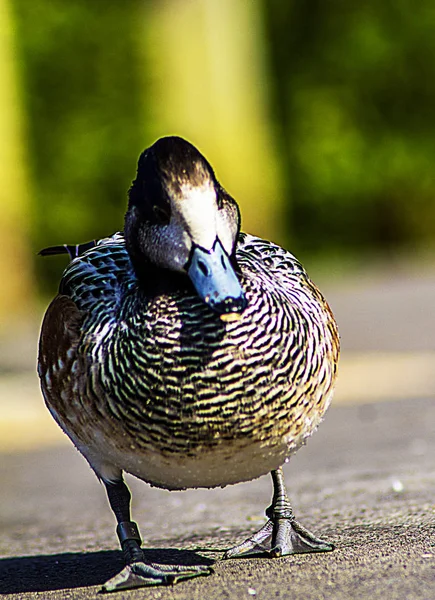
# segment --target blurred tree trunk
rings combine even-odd
[[[153,108],[151,131],[156,138],[166,134],[178,134],[187,138],[201,149],[213,165],[220,181],[242,206],[243,230],[282,242],[284,236],[282,180],[272,125],[268,109],[269,97],[268,69],[265,63],[265,45],[262,25],[261,4],[246,0],[165,0],[154,0],[146,8],[146,52],[149,63],[148,78],[146,83],[147,105]]]
[[[0,326],[2,330],[10,324],[10,319],[25,314],[34,299],[34,291],[31,270],[31,258],[28,245],[28,233],[30,216],[29,197],[27,186],[27,175],[24,156],[23,129],[23,116],[21,110],[18,80],[14,52],[14,31],[11,17],[9,0],[0,0],[0,181],[0,236],[1,240],[0,263],[0,279],[1,283],[0,304]]]

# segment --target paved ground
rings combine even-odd
[[[334,553],[293,556],[275,560],[255,559],[218,562],[220,554],[206,549],[228,547],[261,526],[265,507],[270,503],[271,483],[268,478],[220,490],[168,493],[129,478],[134,498],[134,517],[140,525],[149,558],[154,561],[214,564],[214,575],[173,586],[120,593],[114,598],[140,599],[194,599],[255,598],[403,600],[435,599],[435,368],[435,273],[402,276],[400,269],[392,273],[368,274],[340,287],[323,288],[334,309],[340,325],[344,352],[337,399],[316,435],[284,469],[297,518],[312,531],[336,544]],[[111,514],[103,490],[80,455],[62,437],[43,408],[34,375],[29,374],[35,362],[35,332],[0,344],[0,592],[6,599],[94,599],[101,584],[122,566]]]
[[[432,400],[417,399],[369,405],[333,407],[317,434],[286,468],[286,478],[297,515],[304,524],[337,546],[332,554],[302,555],[277,559],[245,559],[215,563],[215,574],[209,577],[182,583],[172,588],[157,588],[121,593],[119,597],[153,599],[283,598],[304,599],[431,599],[435,597],[435,404]],[[3,455],[0,470],[2,484],[0,512],[0,591],[7,598],[87,599],[95,597],[101,583],[121,566],[121,555],[116,549],[114,525],[102,488],[76,451],[65,447],[57,451],[47,450],[25,454]],[[263,512],[269,501],[271,485],[267,477],[254,482],[212,491],[205,490],[171,493],[153,489],[135,480],[129,479],[134,495],[134,516],[140,524],[150,559],[165,562],[178,561],[208,564],[220,556],[206,551],[207,547],[222,548],[234,543],[261,525]]]

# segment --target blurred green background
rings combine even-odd
[[[37,250],[48,245],[83,242],[121,229],[127,190],[134,176],[138,154],[162,135],[181,134],[200,148],[213,165],[221,182],[241,204],[244,229],[284,244],[306,262],[364,261],[403,253],[410,255],[435,252],[435,5],[433,0],[360,1],[352,0],[130,0],[75,0],[69,3],[62,0],[0,0],[0,156],[1,185],[0,319],[7,328],[13,316],[28,315],[39,299],[54,295],[65,259],[38,259]]]

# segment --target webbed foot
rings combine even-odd
[[[272,557],[277,557],[300,553],[317,552],[328,552],[334,549],[333,545],[313,535],[295,520],[291,518],[279,518],[275,520],[269,519],[261,529],[246,540],[240,544],[226,551],[223,557],[225,559],[240,557],[259,556],[257,555],[266,554]]]
[[[137,524],[130,520],[130,504],[131,494],[122,479],[114,483],[104,482],[107,490],[109,502],[118,520],[117,533],[127,566],[103,585],[101,592],[110,592],[141,587],[174,584],[179,581],[199,576],[209,575],[213,572],[211,568],[203,565],[177,565],[157,564],[147,561],[141,548],[141,538]]]
[[[189,566],[181,565],[166,565],[148,564],[142,561],[136,561],[127,565],[123,570],[108,581],[101,587],[101,592],[110,592],[141,587],[161,585],[172,585],[180,581],[194,577],[208,575],[212,573],[212,568],[200,565]]]
[[[223,558],[245,557],[264,554],[274,557],[286,556],[291,554],[313,552],[328,552],[334,549],[333,545],[316,537],[295,520],[285,488],[282,470],[281,468],[272,472],[274,492],[271,506],[267,509],[266,514],[269,519],[261,529],[240,544],[226,551]]]

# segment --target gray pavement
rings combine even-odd
[[[222,599],[226,598],[359,599],[435,599],[435,404],[432,398],[372,404],[333,407],[317,433],[285,468],[286,480],[297,517],[305,526],[336,545],[335,551],[327,554],[303,555],[274,559],[259,558],[216,562],[214,575],[182,583],[170,588],[150,588],[121,593],[116,596],[131,599]],[[117,550],[114,522],[102,488],[80,455],[72,448],[63,446],[56,449],[2,455],[0,467],[0,593],[11,599],[83,599],[94,598],[102,582],[123,565],[121,555]],[[198,490],[171,493],[152,488],[131,478],[134,517],[140,525],[149,559],[157,561],[211,564],[221,555],[207,548],[226,548],[262,525],[264,510],[270,501],[271,483],[267,476],[256,481],[217,490]]]
[[[418,352],[435,350],[435,269],[435,260],[425,269],[414,270],[408,265],[400,263],[384,264],[377,272],[371,268],[364,272],[357,273],[335,282],[324,277],[318,283],[332,307],[338,322],[341,335],[343,353],[352,352]]]

